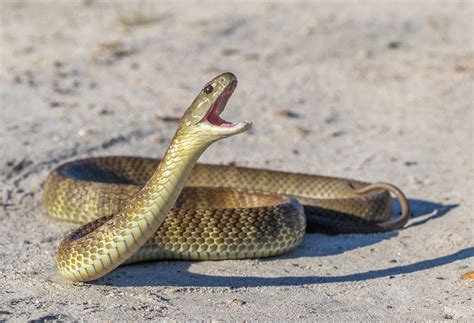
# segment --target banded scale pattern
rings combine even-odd
[[[362,223],[388,221],[391,217],[391,199],[387,190],[379,189],[362,195],[357,193],[357,189],[366,187],[368,183],[340,178],[231,166],[197,164],[192,171],[185,187],[227,188],[234,191],[252,193],[261,193],[294,197],[304,206],[308,217],[319,216],[334,220],[339,219],[361,224]],[[44,191],[44,204],[49,215],[58,218],[80,223],[84,223],[101,216],[117,213],[134,195],[152,174],[154,169],[159,165],[160,159],[120,156],[109,156],[74,161],[63,165],[51,173]],[[227,207],[243,208],[244,202],[237,199],[213,199],[214,203],[210,203],[204,198],[195,197],[197,202],[206,203],[206,207],[214,208]],[[318,230],[317,226],[311,226],[310,231]],[[236,203],[232,205],[222,205],[232,201]]]

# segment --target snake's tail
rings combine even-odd
[[[397,198],[400,204],[401,208],[401,214],[396,218],[385,221],[384,222],[376,223],[376,226],[382,231],[389,231],[399,229],[405,225],[409,219],[410,215],[410,210],[409,203],[405,195],[399,188],[392,184],[384,182],[375,182],[377,183],[370,184],[362,188],[355,190],[355,193],[361,195],[369,193],[373,191],[381,190],[385,190],[389,192],[394,194]]]

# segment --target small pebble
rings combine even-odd
[[[399,41],[392,41],[388,43],[387,46],[390,49],[397,49],[401,47],[402,43]]]
[[[240,299],[234,299],[232,300],[227,302],[228,304],[237,305],[245,305],[246,303],[246,302]]]
[[[298,118],[301,116],[297,113],[289,110],[280,110],[275,112],[275,115],[283,117],[294,118]]]
[[[416,161],[406,161],[404,164],[407,166],[414,166],[418,164],[418,162]]]
[[[473,281],[474,279],[474,271],[471,271],[466,273],[461,276],[461,280]]]

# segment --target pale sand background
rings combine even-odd
[[[133,319],[166,317],[181,319],[298,319],[315,320],[473,319],[473,283],[459,279],[462,274],[473,270],[473,81],[474,75],[473,2],[340,2],[336,5],[323,2],[267,3],[234,2],[226,5],[206,1],[114,4],[102,2],[34,1],[11,3],[1,1],[1,69],[0,178],[3,191],[0,202],[0,320],[9,318],[34,319]],[[62,236],[75,225],[57,222],[41,214],[41,185],[50,170],[63,161],[81,157],[116,154],[161,156],[177,125],[157,118],[179,116],[207,80],[226,70],[233,71],[241,82],[224,115],[231,120],[251,119],[255,123],[251,132],[217,143],[206,152],[200,161],[243,165],[392,182],[403,188],[412,202],[414,217],[405,230],[383,234],[326,236],[308,234],[300,248],[285,256],[262,260],[207,262],[154,262],[120,268],[94,284],[68,284],[55,279],[54,252]]]

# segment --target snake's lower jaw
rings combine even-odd
[[[246,131],[251,128],[253,122],[249,121],[242,121],[244,122],[232,123],[228,124],[219,126],[218,132],[226,136],[229,136],[241,133]]]
[[[233,125],[233,129],[234,133],[232,134],[237,134],[243,132],[244,132],[251,128],[252,124],[252,122],[247,120],[236,124],[235,125],[234,127]]]
[[[232,123],[228,123],[221,125],[217,125],[206,122],[202,122],[200,125],[201,128],[207,132],[210,132],[219,137],[226,137],[235,135],[246,131],[251,128],[253,122],[249,121],[242,121],[244,122]]]

